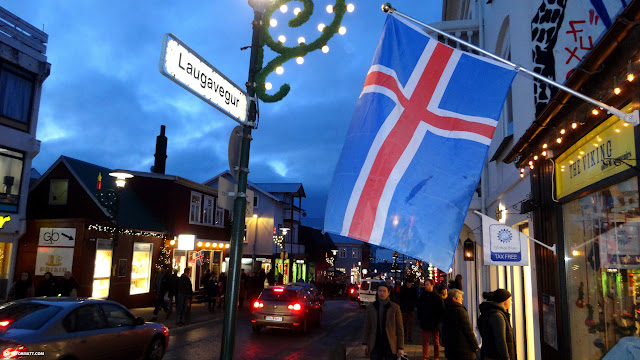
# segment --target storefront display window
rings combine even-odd
[[[98,239],[96,243],[96,253],[94,269],[94,277],[92,293],[92,297],[97,298],[107,298],[109,293],[110,279],[110,272],[112,261],[112,245],[111,240]]]
[[[565,256],[567,272],[567,289],[571,335],[572,359],[599,359],[624,336],[639,336],[640,321],[640,211],[638,201],[638,178],[633,178],[563,205]]]
[[[0,211],[9,212],[17,212],[21,188],[21,179],[23,168],[23,163],[24,155],[21,153],[0,147]]]
[[[130,294],[132,295],[146,293],[150,292],[150,279],[152,252],[152,244],[148,243],[134,243],[132,266],[131,281]]]

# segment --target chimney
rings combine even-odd
[[[161,125],[161,131],[159,136],[157,136],[156,147],[156,151],[154,155],[155,159],[154,164],[151,169],[151,172],[161,174],[165,174],[165,170],[167,154],[166,155],[167,147],[167,138],[165,135],[165,125]]]

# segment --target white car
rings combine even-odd
[[[378,279],[363,279],[360,284],[359,291],[359,297],[358,301],[360,306],[363,307],[374,302],[376,300],[376,296],[377,290],[379,286],[386,283],[384,280]]]

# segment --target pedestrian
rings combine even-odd
[[[454,288],[462,291],[463,290],[462,279],[463,278],[461,274],[457,274],[454,280],[449,281],[449,288],[452,289]]]
[[[239,290],[238,309],[242,309],[244,302],[244,298],[246,297],[247,285],[247,281],[248,277],[245,273],[245,269],[241,269],[240,279]]]
[[[219,287],[219,292],[220,296],[219,297],[218,308],[220,308],[225,305],[224,304],[225,300],[226,284],[226,273],[221,273],[219,279],[218,283]]]
[[[272,267],[267,275],[267,279],[268,283],[269,286],[273,286],[276,284],[275,271]]]
[[[404,355],[404,332],[400,307],[395,303],[390,301],[390,288],[385,285],[380,285],[377,290],[376,299],[373,303],[368,305],[366,309],[366,316],[363,333],[363,344],[365,353],[372,360],[395,360],[399,357]]]
[[[267,279],[267,275],[264,269],[261,269],[258,274],[259,280],[260,278],[260,283],[259,290],[260,292],[264,289],[265,285],[265,280]]]
[[[200,285],[201,287],[205,287],[211,276],[211,272],[210,269],[206,269],[202,275],[200,279]]]
[[[413,283],[413,279],[407,279],[404,286],[401,289],[399,295],[399,303],[402,314],[403,325],[405,336],[407,342],[412,342],[412,337],[415,315],[415,310],[418,300],[418,295],[417,290]]]
[[[183,273],[180,277],[178,281],[177,299],[176,303],[177,319],[177,325],[183,325],[185,324],[184,320],[186,317],[187,306],[189,301],[193,294],[192,283],[190,277],[190,268],[186,267]]]
[[[160,309],[163,309],[166,313],[167,318],[171,315],[172,309],[168,308],[165,302],[165,296],[169,290],[170,282],[170,275],[167,264],[156,275],[155,282],[156,298],[155,302],[155,306],[152,317],[150,321],[157,321],[157,315]]]
[[[70,271],[66,271],[64,274],[63,279],[57,282],[58,286],[58,295],[64,297],[77,298],[78,294],[77,293],[78,283],[72,275]]]
[[[446,358],[452,360],[476,360],[476,353],[479,348],[477,341],[472,328],[466,308],[463,304],[463,291],[456,289],[449,290],[449,297],[450,301],[445,301],[445,311],[442,324],[445,337],[444,345]]]
[[[216,275],[212,275],[205,285],[205,300],[207,303],[209,312],[213,312],[215,308],[219,294],[219,287]]]
[[[56,296],[56,282],[51,272],[45,272],[43,279],[38,285],[35,292],[35,296],[38,297],[43,296],[47,297]]]
[[[434,292],[434,287],[435,281],[429,278],[425,282],[424,291],[418,301],[418,316],[422,333],[422,338],[423,360],[429,359],[429,343],[432,339],[434,350],[434,359],[439,359],[440,343],[440,324],[442,319],[442,315],[444,311],[444,305],[442,297],[438,293]]]
[[[168,307],[170,311],[171,312],[173,308],[173,304],[177,301],[177,293],[179,277],[178,274],[178,269],[173,269],[171,274],[169,278],[168,291],[168,295],[169,302]],[[176,305],[177,307],[177,302]]]
[[[487,292],[483,293],[483,297],[487,300],[480,304],[480,308],[481,314],[478,320],[478,325],[482,339],[481,355],[483,360],[497,359],[506,360],[516,360],[513,332],[510,321],[510,315],[508,310],[511,306],[511,293],[505,289],[498,289],[492,292]]]
[[[27,298],[34,297],[34,289],[31,274],[27,271],[23,271],[21,274],[19,279],[15,282],[13,284],[9,291],[8,296],[9,301]]]

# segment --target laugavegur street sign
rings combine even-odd
[[[242,125],[247,125],[248,94],[190,48],[173,34],[168,33],[164,36],[159,67],[160,72],[167,77],[236,121]]]

